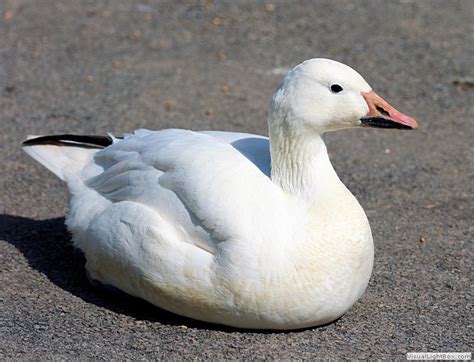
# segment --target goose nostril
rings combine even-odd
[[[386,116],[390,116],[389,112],[387,111],[383,108],[379,106],[376,106],[377,111],[378,111],[382,114]]]

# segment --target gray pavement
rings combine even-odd
[[[0,141],[1,154],[0,239],[0,358],[54,359],[195,358],[404,358],[407,351],[472,351],[472,283],[474,187],[473,71],[474,67],[474,1],[299,1],[267,3],[260,1],[205,2],[4,0],[0,2]],[[266,135],[266,107],[285,70],[311,57],[327,57],[347,63],[363,74],[376,91],[400,110],[418,119],[421,127],[418,131],[349,130],[326,135],[330,155],[341,178],[359,199],[370,219],[376,248],[375,269],[366,294],[345,316],[328,326],[292,332],[250,332],[197,322],[166,312],[124,294],[90,287],[83,269],[84,257],[72,247],[62,220],[68,194],[59,180],[20,151],[20,143],[27,134],[128,132],[141,127],[156,129],[171,127],[248,131]]]

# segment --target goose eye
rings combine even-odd
[[[337,84],[333,84],[330,86],[330,90],[334,93],[338,93],[342,91],[343,91],[343,89],[341,85]]]

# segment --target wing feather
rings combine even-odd
[[[209,134],[181,130],[141,131],[133,135],[128,135],[95,155],[95,162],[105,170],[87,181],[87,185],[112,202],[131,201],[138,202],[149,207],[178,228],[188,241],[206,249],[215,251],[217,244],[233,238],[241,238],[255,230],[255,221],[261,213],[263,204],[266,210],[272,206],[267,204],[279,198],[281,193],[266,175],[240,151],[224,140]]]

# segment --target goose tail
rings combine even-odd
[[[80,174],[84,167],[90,163],[95,153],[104,148],[110,145],[114,142],[113,136],[101,136],[79,135],[64,134],[62,135],[34,136],[28,136],[26,140],[22,143],[23,150],[30,156],[49,170],[62,180],[67,182],[70,177]]]

